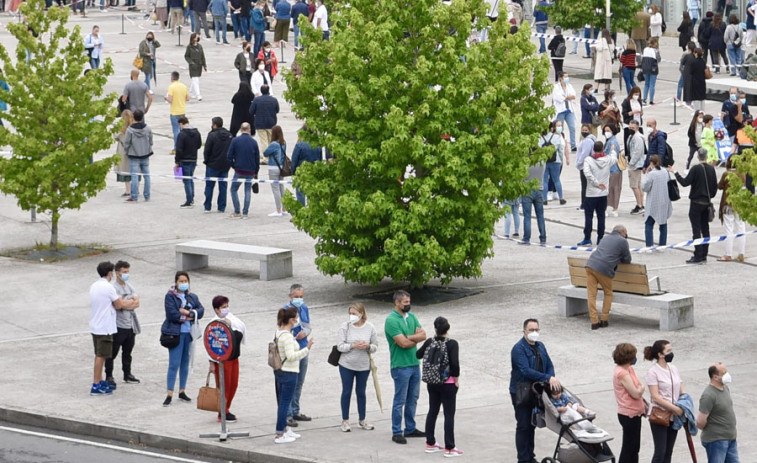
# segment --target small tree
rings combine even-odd
[[[56,250],[58,245],[58,224],[63,209],[77,209],[88,199],[104,188],[107,172],[117,160],[114,156],[92,163],[93,154],[112,145],[115,93],[101,98],[107,77],[113,73],[111,59],[106,59],[103,68],[84,74],[87,59],[79,26],[67,30],[68,8],[51,8],[45,12],[43,0],[28,0],[19,7],[26,23],[8,23],[8,29],[19,42],[13,60],[4,45],[0,44],[0,60],[2,64],[2,78],[10,85],[10,91],[0,97],[9,104],[9,110],[1,116],[12,128],[0,126],[0,145],[13,147],[11,159],[0,159],[0,191],[15,196],[21,209],[49,212],[52,217],[50,247]]]
[[[555,25],[559,25],[565,29],[582,29],[587,23],[596,30],[602,30],[606,25],[605,0],[557,0],[551,5],[543,9],[547,12],[551,20]],[[624,31],[629,32],[636,23],[634,19],[636,12],[643,8],[643,4],[637,0],[611,0],[611,32]]]
[[[731,173],[729,176],[728,200],[741,219],[752,225],[757,225],[757,197],[748,190],[743,188],[743,184],[736,174]],[[741,175],[748,175],[757,180],[757,153],[752,149],[746,149],[741,155],[735,158],[735,165],[737,172]],[[747,125],[745,128],[746,133],[753,141],[757,139],[757,134],[753,128]]]
[[[532,186],[524,183],[530,165],[547,158],[546,152],[533,152],[539,133],[545,130],[552,110],[542,100],[551,90],[547,57],[536,57],[527,30],[509,36],[507,21],[494,22],[490,41],[468,47],[472,13],[483,18],[486,10],[481,0],[454,0],[450,6],[436,0],[399,1],[351,0],[349,6],[330,12],[335,25],[330,42],[321,40],[320,33],[305,25],[306,50],[296,58],[302,75],[286,74],[288,89],[285,94],[297,116],[308,121],[308,141],[315,146],[326,146],[335,157],[332,163],[305,164],[297,169],[295,184],[308,198],[308,207],[302,207],[290,196],[285,200],[287,209],[294,213],[293,223],[316,239],[316,265],[324,274],[344,276],[345,280],[375,284],[386,277],[418,287],[436,277],[446,284],[454,277],[479,277],[482,260],[492,256],[493,224],[504,215],[500,202],[523,195]]]

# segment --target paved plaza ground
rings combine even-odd
[[[392,385],[386,341],[381,334],[377,361],[385,411],[381,413],[371,384],[368,388],[368,420],[376,424],[376,430],[340,433],[339,372],[325,362],[340,323],[346,319],[349,302],[365,301],[370,319],[380,333],[391,305],[365,299],[364,294],[399,287],[388,280],[377,287],[345,283],[340,278],[321,275],[314,266],[314,240],[294,228],[287,218],[267,218],[274,207],[269,185],[253,198],[250,221],[233,220],[222,214],[202,214],[202,182],[198,182],[195,209],[178,209],[183,200],[182,184],[169,178],[154,178],[150,203],[126,204],[121,197],[123,188],[110,173],[107,188],[77,211],[64,211],[59,239],[66,243],[103,243],[113,250],[106,255],[50,264],[0,258],[0,418],[88,432],[109,437],[204,452],[239,461],[408,462],[442,457],[423,454],[423,439],[401,446],[391,442]],[[659,332],[657,312],[634,307],[614,306],[609,328],[590,332],[588,317],[563,318],[557,314],[557,288],[568,283],[567,256],[588,254],[494,240],[494,257],[485,262],[481,279],[454,280],[450,286],[481,290],[477,295],[452,302],[412,308],[428,330],[436,316],[443,315],[451,322],[450,336],[460,341],[461,375],[455,439],[466,460],[480,462],[515,461],[514,437],[515,423],[507,390],[510,374],[509,350],[522,334],[521,322],[531,316],[542,320],[542,339],[555,363],[557,377],[599,414],[596,423],[616,437],[610,447],[619,454],[621,438],[612,388],[612,350],[618,342],[631,342],[640,349],[660,338],[671,341],[686,390],[697,400],[708,381],[706,368],[715,361],[724,361],[735,380],[731,388],[739,425],[739,443],[742,462],[757,461],[757,417],[747,385],[756,381],[754,287],[757,241],[752,234],[747,239],[747,263],[716,263],[724,243],[711,245],[708,265],[686,266],[692,248],[634,255],[634,262],[646,264],[652,275],[660,276],[664,289],[695,297],[695,327],[673,332]],[[240,359],[240,387],[231,410],[240,418],[230,429],[249,432],[250,437],[220,443],[197,435],[218,430],[215,415],[178,402],[163,409],[168,354],[157,342],[164,315],[163,297],[175,273],[174,244],[199,238],[293,249],[294,278],[260,282],[257,267],[240,260],[212,259],[208,268],[191,272],[193,289],[208,310],[213,296],[223,294],[230,298],[232,311],[246,323],[249,337]],[[142,298],[139,313],[143,331],[137,338],[132,372],[143,381],[139,385],[121,384],[110,397],[89,397],[92,370],[92,346],[88,328],[88,287],[97,277],[95,267],[100,260],[129,260],[133,284]],[[276,411],[273,377],[266,363],[266,346],[275,330],[275,311],[286,301],[289,285],[302,282],[311,311],[315,344],[302,397],[302,411],[315,418],[296,429],[304,436],[297,443],[279,446],[272,442]],[[187,116],[206,138],[212,116],[231,117],[230,100],[238,85],[232,62],[240,47],[231,34],[232,46],[218,46],[212,41],[203,41],[210,71],[202,77],[203,102],[189,102]],[[113,60],[116,72],[106,90],[121,92],[138,44],[152,25],[137,14],[127,14],[123,36],[120,10],[70,20],[86,33],[97,23],[106,39],[106,56]],[[155,32],[160,43],[155,103],[146,118],[156,135],[151,172],[170,175],[172,164],[168,103],[161,101],[171,72],[183,64],[184,49],[169,32]],[[572,165],[565,167],[562,177],[568,203],[546,207],[548,244],[574,244],[582,239],[583,213],[577,210],[580,187],[578,173]],[[26,247],[49,240],[49,218],[42,215],[33,224],[12,197],[0,196],[0,250]],[[644,109],[669,136],[679,164],[685,156],[688,110],[677,113],[682,125],[672,126],[673,108],[667,103]],[[627,226],[632,247],[643,245],[643,217],[628,214],[635,202],[625,177],[619,218],[608,218],[608,228],[619,223]],[[676,203],[668,229],[668,243],[690,240],[687,197]],[[678,79],[677,64],[663,63],[655,101],[669,102]],[[200,345],[194,371],[189,377],[188,392],[194,399],[208,369]],[[283,98],[279,120],[290,146],[294,145],[298,123]],[[537,430],[537,457],[551,456],[557,436],[546,430]],[[587,73],[588,60],[568,54],[566,69],[576,75]],[[663,39],[662,56],[676,61],[681,54],[675,38]],[[643,425],[641,461],[649,461],[653,448],[649,426]],[[678,463],[691,461],[681,432],[672,461]],[[428,404],[423,386],[416,419],[422,429]],[[0,42],[13,48],[13,39],[3,27]],[[712,236],[724,234],[719,221],[712,223]],[[651,364],[640,361],[636,369],[642,377]],[[698,437],[694,439],[700,461],[706,459]],[[718,111],[721,103],[708,101],[705,111]],[[274,93],[281,97],[284,84],[275,82]],[[437,438],[443,438],[441,418],[437,425]],[[573,84],[579,90],[585,81],[574,77]],[[189,83],[186,69],[181,69],[183,81]],[[292,61],[291,48],[283,58]],[[353,401],[352,422],[357,420]]]

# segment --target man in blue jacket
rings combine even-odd
[[[265,3],[262,1],[258,1],[255,5],[251,12],[250,19],[250,26],[254,40],[253,47],[253,57],[257,58],[259,52],[265,39],[265,20],[263,10]]]
[[[534,451],[534,438],[535,428],[530,421],[535,401],[530,394],[525,400],[518,401],[516,392],[519,387],[530,387],[533,382],[547,382],[552,390],[558,390],[561,386],[560,382],[554,375],[554,368],[551,360],[543,343],[538,342],[540,331],[538,319],[528,318],[523,325],[523,337],[513,347],[511,351],[511,362],[512,370],[509,390],[515,413],[516,423],[516,444],[518,463],[532,463],[536,462]]]
[[[651,170],[650,161],[649,162],[650,156],[657,154],[660,158],[662,166],[666,167],[672,165],[672,160],[666,159],[667,149],[667,134],[657,129],[656,119],[649,118],[647,122],[647,128],[649,132],[648,145],[648,152],[644,164],[645,169]]]
[[[227,163],[236,170],[232,180],[231,195],[234,211],[230,217],[233,218],[248,218],[249,207],[251,199],[252,179],[257,178],[259,170],[259,160],[260,152],[257,143],[251,135],[251,128],[248,122],[243,122],[240,129],[241,133],[231,141],[227,155]],[[244,183],[244,207],[241,215],[238,191],[241,183]],[[255,186],[257,191],[257,183]]]
[[[300,136],[294,148],[292,156],[292,172],[294,176],[298,167],[305,163],[314,163],[322,160],[322,148],[318,147],[314,148],[310,146],[310,144],[302,139],[302,135],[306,133],[307,129],[306,125],[303,125],[299,132]],[[296,189],[296,199],[304,206],[306,206],[306,199],[303,193],[298,189]]]
[[[277,123],[277,115],[279,111],[279,105],[277,99],[270,95],[270,89],[269,85],[261,85],[261,95],[255,98],[250,105],[249,113],[254,119],[254,125],[260,144],[260,153],[264,153],[271,139],[271,130]]]
[[[300,50],[298,39],[300,35],[299,22],[301,16],[303,17],[302,20],[308,22],[309,10],[307,3],[303,0],[299,0],[292,7],[291,14],[294,32],[294,38],[295,50]]]
[[[226,17],[229,12],[229,8],[227,0],[211,0],[209,7],[213,20],[215,32],[216,44],[221,44],[219,34],[222,34],[223,44],[229,44],[226,36],[227,32],[226,21]]]

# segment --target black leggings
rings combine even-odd
[[[654,452],[651,463],[670,463],[674,446],[678,431],[668,427],[650,423],[650,426],[654,443]]]
[[[639,463],[640,437],[642,420],[640,415],[632,418],[621,414],[617,415],[623,431],[622,449],[620,453],[618,463]]]
[[[715,72],[719,72],[720,68],[720,62],[718,56],[719,54],[723,59],[724,64],[726,67],[726,71],[728,71],[729,62],[727,57],[726,50],[716,50],[710,49],[711,58],[714,69],[715,67]]]
[[[451,450],[455,448],[454,429],[454,418],[456,410],[456,396],[458,388],[455,384],[428,384],[427,389],[429,397],[429,411],[427,415],[425,427],[426,439],[427,444],[432,445],[436,443],[435,434],[435,427],[438,414],[441,406],[443,406],[444,420],[444,431],[445,449]]]

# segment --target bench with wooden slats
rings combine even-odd
[[[640,264],[626,264],[620,263],[617,268],[613,281],[613,291],[644,295],[662,294],[665,292],[660,289],[660,282],[658,277],[655,277],[650,280],[647,272],[646,265]],[[571,280],[571,284],[577,287],[587,287],[586,264],[589,259],[581,258],[568,257],[568,261]],[[649,281],[657,281],[657,290],[651,290]]]

